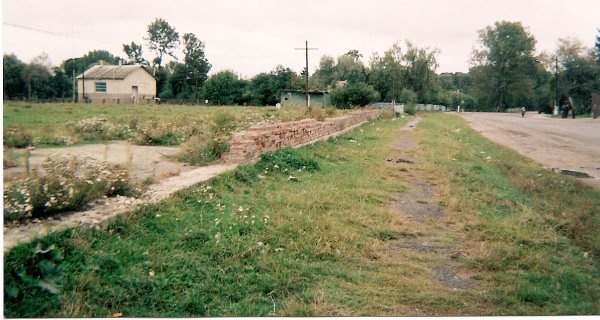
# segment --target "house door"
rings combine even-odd
[[[138,87],[139,86],[132,86],[132,90],[131,97],[132,103],[137,103]]]

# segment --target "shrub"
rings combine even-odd
[[[5,128],[3,135],[3,145],[9,147],[20,148],[24,148],[33,144],[33,138],[31,134],[25,129],[20,127],[13,127],[9,128]]]
[[[334,105],[339,108],[346,109],[355,106],[365,106],[379,99],[379,94],[372,86],[365,83],[351,83],[345,87],[332,90],[331,95],[331,100]]]
[[[53,213],[79,209],[89,202],[101,196],[130,195],[135,195],[135,186],[129,181],[127,170],[118,166],[94,161],[90,158],[80,158],[73,156],[52,156],[42,165],[47,175],[38,177],[30,177],[15,181],[4,186],[4,210],[5,222],[30,218],[35,218],[47,216]]]
[[[181,133],[170,123],[160,123],[155,119],[146,122],[138,126],[138,134],[135,140],[139,145],[177,145],[181,143],[183,139]]]
[[[207,140],[203,140],[199,137],[192,137],[183,147],[184,151],[177,156],[178,160],[186,162],[192,165],[207,165],[220,159],[222,155],[229,150],[229,146],[228,141],[224,138],[210,138]]]

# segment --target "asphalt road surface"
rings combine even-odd
[[[600,189],[600,119],[592,119],[588,118],[574,119],[570,118],[566,119],[552,118],[534,113],[527,113],[523,119],[520,113],[468,113],[457,113],[468,122],[471,127],[485,137],[491,140],[508,147],[548,168],[560,172],[567,170],[588,174],[591,178],[580,178],[581,181]]]

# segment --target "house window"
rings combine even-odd
[[[106,82],[95,82],[95,86],[96,92],[105,92],[107,91],[107,87]]]

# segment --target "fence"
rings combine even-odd
[[[397,104],[385,102],[378,102],[372,104],[375,108],[384,109],[391,109],[393,106],[395,113],[404,113],[405,105],[403,104]],[[443,105],[425,104],[415,104],[415,111],[440,111],[445,112],[447,107]]]

